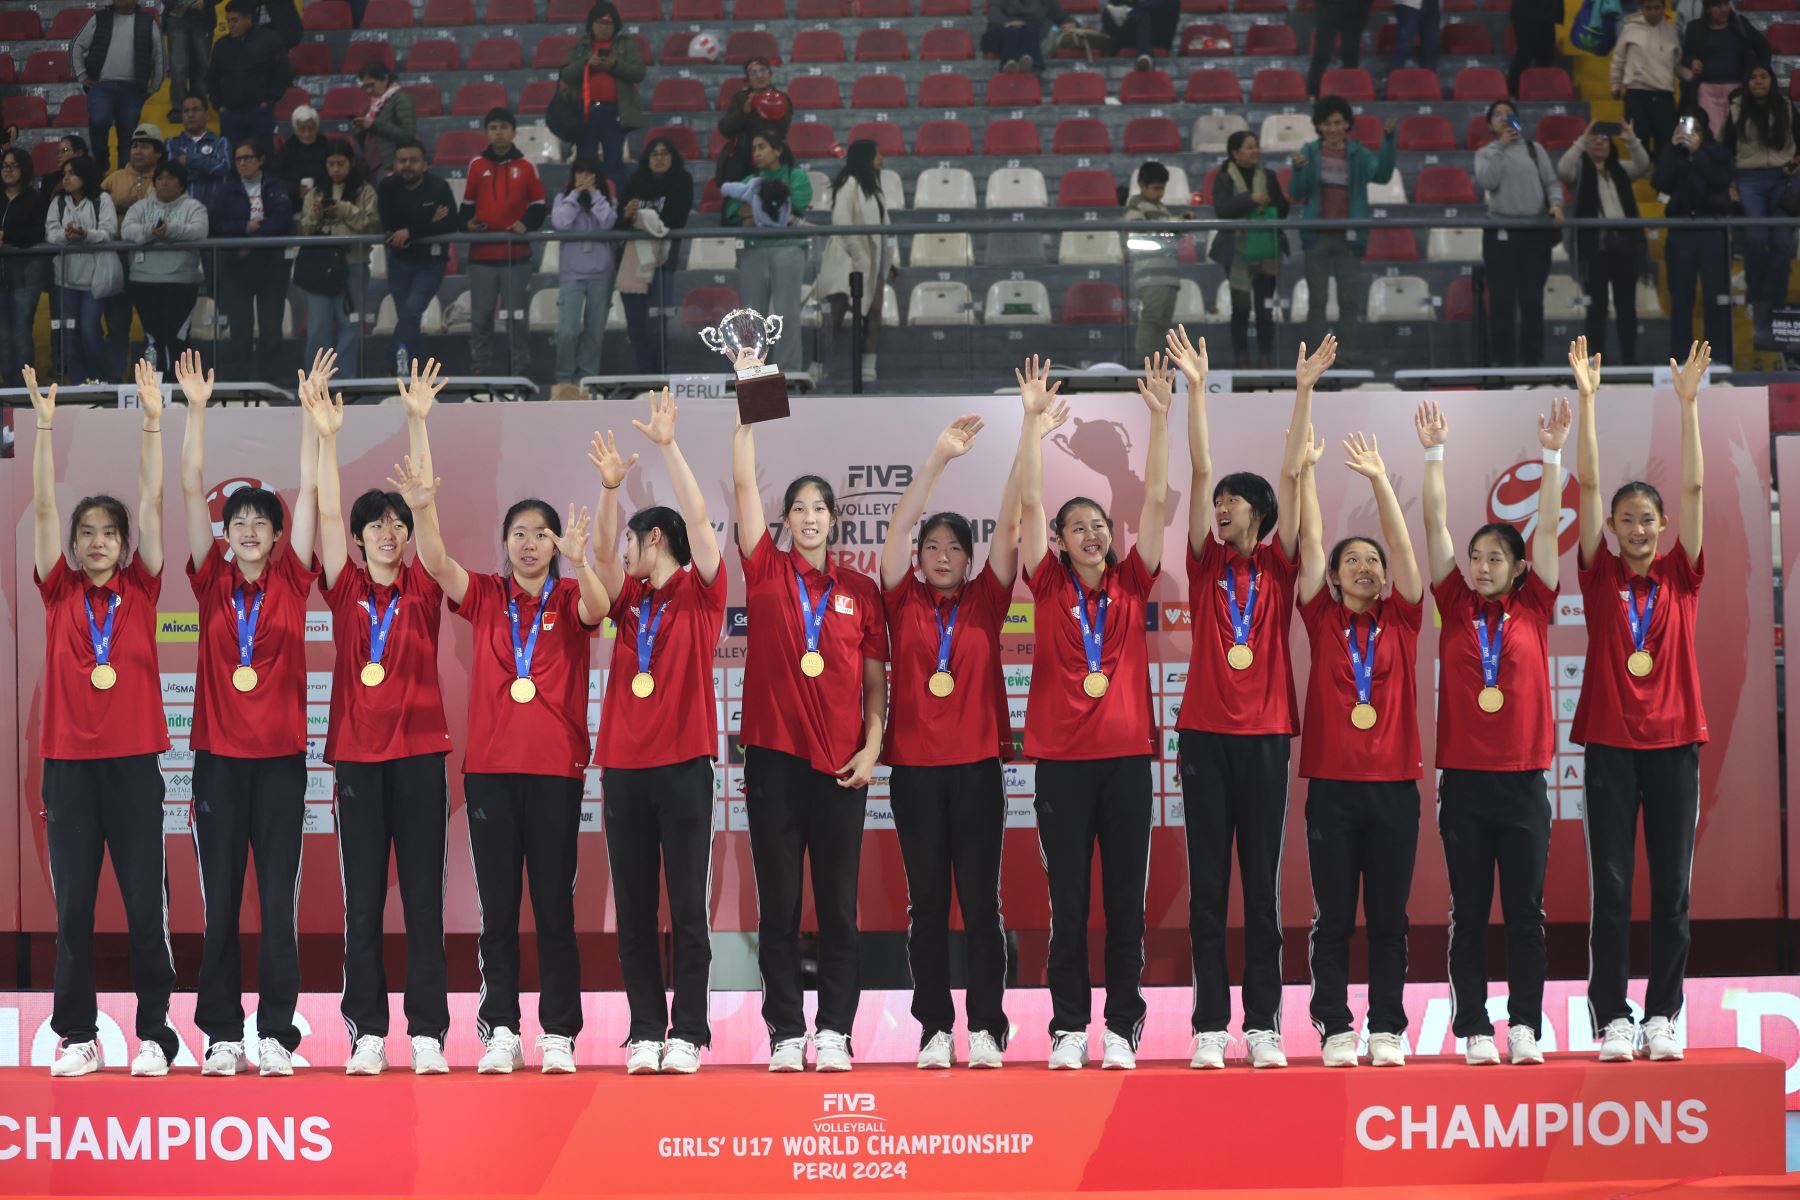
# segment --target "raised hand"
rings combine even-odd
[[[1422,445],[1425,449],[1446,445],[1448,425],[1440,406],[1433,400],[1426,400],[1419,405],[1415,415],[1415,429]]]
[[[1019,385],[1021,400],[1026,414],[1037,415],[1044,413],[1050,406],[1061,385],[1061,381],[1051,384],[1049,380],[1051,361],[1034,355],[1024,363],[1024,370],[1015,369],[1015,378]]]
[[[977,415],[966,415],[955,420],[939,434],[932,452],[947,461],[962,456],[971,448],[984,423]]]
[[[1167,357],[1186,377],[1191,393],[1197,389],[1209,370],[1209,358],[1205,338],[1201,337],[1197,344],[1190,340],[1184,326],[1178,325],[1166,333]]]
[[[1679,365],[1671,357],[1670,366],[1674,376],[1674,387],[1678,397],[1683,404],[1691,404],[1696,402],[1699,389],[1711,362],[1711,343],[1695,341],[1691,346],[1685,363]]]
[[[1059,428],[1067,422],[1071,412],[1068,401],[1056,397],[1050,409],[1038,415],[1040,439]]]
[[[40,392],[34,367],[28,363],[21,366],[22,377],[26,385],[36,416],[36,424],[41,427],[52,426],[58,385],[52,382],[47,393]]]
[[[1600,384],[1602,356],[1598,352],[1589,357],[1586,336],[1579,336],[1570,343],[1569,362],[1580,392],[1585,396],[1594,396]]]
[[[327,381],[336,374],[336,364],[337,356],[335,350],[328,348],[322,348],[316,352],[311,369],[303,378],[311,378],[323,382]]]
[[[302,379],[298,391],[298,397],[321,437],[331,437],[336,435],[342,427],[344,418],[344,404],[341,392],[334,399],[328,386],[328,376],[315,375]]]
[[[1347,457],[1345,465],[1360,475],[1373,480],[1385,475],[1385,466],[1379,453],[1377,440],[1374,436],[1356,432],[1344,438],[1343,445]]]
[[[1305,445],[1302,454],[1302,469],[1316,467],[1323,457],[1326,447],[1325,440],[1321,437],[1314,441],[1314,426],[1309,425]]]
[[[422,420],[429,414],[437,395],[445,385],[440,378],[440,364],[433,358],[426,361],[422,370],[417,359],[412,361],[410,381],[396,377],[396,383],[408,418]]]
[[[640,457],[635,451],[628,459],[623,459],[617,450],[614,435],[610,430],[603,434],[596,432],[593,436],[588,457],[600,475],[603,486],[609,489],[619,487]]]
[[[589,510],[584,507],[577,512],[576,506],[571,502],[564,526],[564,533],[556,539],[557,549],[563,556],[578,564],[585,562],[591,524]]]
[[[631,424],[657,446],[667,446],[673,444],[675,426],[678,410],[673,400],[671,391],[666,387],[658,393],[652,392],[650,419],[648,423],[632,420]]]
[[[1538,437],[1542,449],[1560,451],[1571,430],[1573,418],[1572,407],[1566,397],[1557,397],[1548,416],[1541,414],[1538,419]]]
[[[394,476],[387,480],[390,489],[398,493],[411,509],[417,511],[430,507],[434,502],[436,493],[442,482],[432,474],[432,463],[427,456],[416,461],[410,454],[394,467]]]
[[[1315,386],[1319,380],[1335,361],[1338,343],[1334,334],[1328,334],[1312,354],[1308,356],[1305,343],[1301,343],[1298,352],[1295,375],[1297,386],[1309,389]]]
[[[159,377],[154,365],[145,359],[138,359],[135,364],[135,379],[140,406],[148,420],[158,420],[162,413],[164,404]],[[35,393],[33,397],[35,408],[36,398]]]
[[[763,361],[754,350],[745,348],[738,353],[733,361],[734,370],[739,372],[762,366]],[[748,209],[746,205],[745,214],[749,215]]]
[[[1159,353],[1144,359],[1144,376],[1137,383],[1138,391],[1153,415],[1166,415],[1169,411],[1172,401],[1174,370],[1172,362],[1166,355]]]
[[[211,396],[214,386],[214,371],[209,368],[202,371],[202,359],[196,350],[189,348],[182,353],[175,366],[175,375],[190,409],[203,410]]]

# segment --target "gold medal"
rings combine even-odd
[[[360,681],[364,686],[373,687],[380,685],[385,679],[386,673],[384,665],[377,662],[368,662],[362,669],[360,673]]]
[[[1484,686],[1478,696],[1478,706],[1484,713],[1495,713],[1501,710],[1505,701],[1503,692],[1496,686]]]
[[[1365,702],[1356,704],[1351,710],[1350,719],[1353,726],[1360,730],[1369,730],[1376,725],[1378,717],[1376,708],[1371,704]]]
[[[1630,674],[1636,677],[1646,677],[1651,673],[1654,663],[1653,656],[1647,651],[1639,650],[1632,653],[1627,660],[1627,668]]]
[[[1085,677],[1083,683],[1083,689],[1089,697],[1099,699],[1107,693],[1109,686],[1109,678],[1103,671],[1090,671]]]
[[[655,687],[653,675],[646,671],[640,671],[634,675],[630,686],[633,695],[639,699],[651,697]]]
[[[90,673],[90,681],[94,689],[104,691],[113,688],[117,681],[117,672],[110,664],[97,664]]]
[[[1254,663],[1254,651],[1246,644],[1235,644],[1228,650],[1227,661],[1230,667],[1240,671],[1248,669]]]
[[[235,669],[231,676],[231,681],[234,688],[240,692],[246,693],[255,689],[259,681],[258,673],[253,666],[244,665]]]
[[[515,679],[510,686],[510,696],[515,703],[523,704],[531,702],[537,694],[537,688],[533,680],[528,677],[521,677]]]
[[[802,655],[800,661],[800,667],[803,674],[810,678],[819,678],[825,670],[825,660],[820,652],[813,650],[809,650]]]
[[[954,678],[948,671],[936,671],[931,676],[928,682],[928,689],[933,696],[941,698],[950,696],[954,689]]]

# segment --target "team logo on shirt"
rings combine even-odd
[[[1489,522],[1514,525],[1528,543],[1534,535],[1537,519],[1539,490],[1543,465],[1540,461],[1526,461],[1511,466],[1500,474],[1489,493],[1487,511]],[[1565,470],[1558,522],[1558,553],[1566,554],[1574,547],[1580,535],[1576,525],[1579,484],[1573,473]]]
[[[854,616],[856,612],[854,598],[844,594],[838,593],[833,595],[833,606],[835,611],[841,614]]]
[[[543,631],[548,632],[554,630],[557,615],[556,611],[547,609],[542,612],[541,625]]]

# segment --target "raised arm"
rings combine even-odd
[[[601,485],[596,511],[593,551],[596,562],[596,572],[609,595],[617,596],[624,588],[625,572],[618,542],[619,511],[618,491],[639,456],[634,452],[627,461],[620,458],[612,432],[601,433],[596,431],[592,439],[588,456],[599,476]]]
[[[989,548],[988,569],[1002,586],[1009,588],[1014,584],[1018,572],[1021,517],[1019,464],[1016,457],[1002,490],[994,535]],[[1026,417],[1028,427],[1035,424],[1039,441],[1066,422],[1069,415],[1068,403],[1059,398],[1053,401],[1051,408],[1034,418]]]
[[[1179,325],[1166,333],[1167,354],[1170,360],[1181,372],[1186,382],[1187,394],[1187,433],[1191,465],[1188,545],[1196,556],[1203,551],[1211,522],[1212,465],[1206,407],[1205,382],[1209,367],[1209,360],[1204,336],[1196,344],[1189,339],[1184,326]]]
[[[1558,397],[1554,402],[1549,416],[1539,415],[1538,436],[1543,452],[1543,462],[1539,493],[1539,503],[1531,550],[1532,569],[1550,590],[1555,591],[1560,584],[1560,533],[1562,476],[1561,453],[1572,424],[1573,412],[1566,398]]]
[[[589,511],[584,507],[578,511],[572,502],[564,526],[564,533],[556,540],[558,551],[573,564],[580,592],[578,608],[581,621],[586,626],[596,626],[609,615],[611,603],[610,595],[589,561],[587,552],[591,524]]]
[[[338,459],[337,436],[343,422],[344,411],[341,393],[334,399],[330,393],[327,379],[311,375],[300,383],[299,398],[314,428],[318,449],[316,457],[316,502],[319,531],[320,563],[326,587],[334,586],[348,561],[348,537],[341,503],[341,478]]]
[[[1302,604],[1313,599],[1324,586],[1327,563],[1323,540],[1322,514],[1316,490],[1316,467],[1324,452],[1323,438],[1314,442],[1310,425],[1307,430],[1305,448],[1302,453],[1298,489],[1298,498],[1300,510],[1298,598]]]
[[[922,518],[928,498],[947,462],[968,452],[984,423],[979,417],[971,414],[956,419],[940,433],[926,459],[902,494],[890,519],[881,557],[881,584],[884,591],[897,587],[910,574],[912,565],[912,531]]]
[[[1048,532],[1043,500],[1043,479],[1041,441],[1037,421],[1050,408],[1061,383],[1049,384],[1050,361],[1034,356],[1024,364],[1023,371],[1015,369],[1025,418],[1017,455],[1017,469],[1020,492],[1021,547],[1027,572],[1038,566],[1048,551]]]
[[[289,540],[290,550],[302,566],[310,570],[315,560],[315,532],[317,524],[317,484],[319,453],[319,429],[308,413],[303,412],[301,418],[301,438],[299,487],[293,513],[293,525]],[[334,369],[331,364],[335,359],[335,352],[323,348],[317,352],[311,373],[298,372],[300,384],[311,380],[327,386]]]
[[[1422,580],[1402,508],[1381,459],[1376,438],[1358,432],[1345,437],[1346,466],[1370,480],[1376,501],[1383,537],[1388,545],[1391,577],[1395,594],[1412,603],[1419,603],[1423,596]]]
[[[758,482],[753,426],[740,423],[734,430],[732,448],[732,464],[737,523],[737,540],[740,551],[745,557],[751,556],[768,529]]]
[[[1604,509],[1601,490],[1595,396],[1600,382],[1601,354],[1588,355],[1585,335],[1572,340],[1568,358],[1578,386],[1578,437],[1576,469],[1578,484],[1579,562],[1584,568],[1592,563],[1603,539],[1605,530]]]
[[[721,560],[721,553],[701,489],[674,436],[678,411],[669,388],[652,396],[651,420],[647,423],[632,420],[632,425],[659,447],[686,524],[692,565],[704,583],[711,584],[717,576]]]
[[[161,421],[165,404],[158,375],[153,365],[144,360],[138,360],[136,367],[137,392],[143,417],[140,437],[137,558],[147,574],[159,577],[164,564],[162,503],[164,466],[161,433]]]
[[[204,460],[204,421],[206,406],[213,390],[214,374],[210,368],[202,372],[200,355],[191,348],[183,352],[176,365],[176,376],[188,405],[188,410],[181,464],[181,482],[183,493],[191,563],[196,570],[203,564],[214,543],[211,518],[206,499]]]
[[[1447,421],[1436,401],[1428,400],[1421,403],[1415,413],[1415,429],[1425,452],[1423,496],[1423,509],[1428,564],[1432,583],[1436,586],[1456,570],[1455,547],[1448,524],[1444,455],[1447,438]]]
[[[1311,445],[1313,423],[1312,406],[1314,389],[1322,376],[1334,363],[1338,345],[1335,335],[1328,333],[1310,357],[1303,342],[1297,353],[1295,401],[1287,432],[1277,503],[1282,515],[1278,515],[1277,536],[1284,554],[1291,558],[1297,550],[1299,512],[1299,479],[1303,459]],[[1293,513],[1291,520],[1284,514]]]
[[[1168,420],[1172,399],[1174,371],[1166,356],[1160,353],[1144,360],[1144,377],[1138,382],[1138,390],[1149,411],[1150,425],[1144,477],[1146,492],[1138,528],[1137,554],[1146,570],[1153,575],[1159,570],[1165,535],[1165,517],[1168,486]]]
[[[419,460],[409,455],[395,468],[397,478],[388,479],[389,488],[400,493],[414,515],[414,538],[420,563],[438,584],[451,604],[460,604],[466,596],[470,582],[468,573],[448,552],[444,542],[434,498],[442,482],[433,473],[430,458]]]
[[[56,496],[56,472],[53,442],[53,430],[57,385],[52,382],[47,393],[40,392],[34,367],[27,362],[20,368],[34,411],[37,436],[34,452],[33,477],[34,555],[38,579],[47,579],[63,557],[61,522]]]
[[[1682,428],[1682,488],[1679,517],[1678,541],[1692,566],[1697,569],[1703,548],[1703,459],[1697,401],[1699,389],[1711,362],[1710,342],[1697,342],[1692,345],[1685,364],[1678,367],[1671,358],[1676,393],[1681,406]]]
[[[440,364],[433,358],[427,359],[422,370],[417,359],[412,360],[410,379],[396,377],[397,388],[406,414],[409,445],[408,453],[416,460],[424,460],[430,457],[426,420],[444,383],[440,378]]]

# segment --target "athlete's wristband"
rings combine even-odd
[[[1445,446],[1441,445],[1434,445],[1425,449],[1424,456],[1425,461],[1429,462],[1436,461],[1443,461],[1445,454]]]
[[[1547,448],[1542,450],[1542,463],[1549,465],[1561,465],[1562,453],[1560,449],[1549,449]]]

